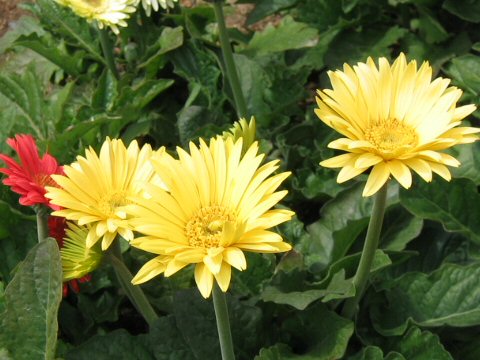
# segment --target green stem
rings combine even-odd
[[[40,242],[47,238],[49,233],[48,225],[48,221],[49,211],[46,207],[41,205],[37,205],[35,208],[36,213],[37,231],[38,242]]]
[[[119,74],[115,64],[113,53],[113,46],[109,38],[107,29],[98,29],[100,41],[104,57],[107,65],[109,69],[114,76],[118,81],[119,78]]]
[[[121,252],[119,252],[118,238],[113,245],[112,243],[112,250],[107,253],[107,259],[113,267],[116,273],[118,279],[123,289],[132,303],[150,326],[153,324],[158,317],[145,295],[140,287],[131,283],[133,277],[121,258]],[[120,255],[116,254],[120,253]]]
[[[223,0],[215,0],[213,4],[216,18],[218,24],[220,43],[226,71],[226,76],[231,87],[234,99],[237,114],[239,118],[246,118],[248,114],[246,103],[241,87],[237,71],[234,60],[231,46],[228,35],[223,10]]]
[[[235,358],[231,333],[229,319],[228,311],[225,294],[218,286],[215,281],[213,289],[213,300],[216,318],[218,332],[221,350],[222,358],[224,360],[234,360]]]
[[[381,230],[385,211],[388,185],[386,184],[376,193],[372,213],[369,223],[364,245],[361,255],[360,260],[353,282],[356,292],[354,297],[347,300],[343,308],[342,315],[347,318],[352,319],[356,313],[358,305],[366,287],[375,253],[378,247]]]

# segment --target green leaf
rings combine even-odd
[[[304,48],[314,46],[318,40],[318,35],[317,30],[303,23],[297,22],[290,16],[285,16],[280,24],[276,27],[269,25],[261,32],[255,32],[253,37],[246,47],[242,49],[242,52],[250,54],[263,54],[271,52],[279,52],[287,50]]]
[[[359,235],[366,229],[371,212],[373,202],[372,198],[366,198],[361,196],[363,189],[363,183],[357,183],[351,188],[343,191],[333,199],[325,204],[321,210],[321,218],[317,222],[310,224],[307,228],[309,236],[304,238],[297,248],[305,255],[306,264],[310,266],[313,271],[321,270],[329,264],[342,258],[348,251]],[[390,204],[396,201],[397,187],[391,186],[389,190],[388,203]]]
[[[397,205],[398,206],[393,206],[386,212],[382,228],[381,241],[381,247],[384,249],[398,251],[404,250],[408,243],[419,235],[423,227],[423,219],[412,215],[401,206]]]
[[[39,358],[50,359],[54,357],[56,345],[58,325],[57,320],[57,312],[62,296],[62,276],[60,255],[56,240],[48,238],[31,249],[23,263],[19,267],[13,279],[5,289],[5,301],[6,311],[0,316],[1,328],[9,331],[0,333],[0,348],[5,347],[15,359],[35,359]]]
[[[47,36],[47,35],[40,37],[36,34],[32,34],[28,36],[23,36],[16,40],[14,44],[17,45],[26,47],[36,52],[50,61],[62,69],[69,74],[74,76],[78,76],[82,70],[83,64],[84,52],[80,51],[73,54],[68,53],[64,41],[55,39],[51,36]]]
[[[31,16],[23,16],[14,23],[10,23],[9,26],[11,29],[6,33],[0,37],[0,54],[3,54],[7,49],[11,47],[18,38],[23,35],[27,36],[32,34],[36,34],[40,36],[45,35],[45,31],[40,25],[38,19]]]
[[[436,327],[445,325],[459,327],[480,325],[480,305],[477,300],[480,295],[480,264],[476,263],[469,266],[461,266],[453,264],[446,264],[436,271],[430,274],[414,272],[408,273],[401,277],[388,283],[388,288],[385,292],[387,302],[370,310],[376,329],[385,335],[400,335],[405,331],[410,321],[424,327]],[[389,316],[383,316],[388,311]]]
[[[108,112],[112,110],[115,101],[118,95],[117,85],[117,81],[111,71],[105,69],[99,79],[94,93],[92,97],[92,108],[97,109],[103,112]]]
[[[454,156],[462,164],[457,168],[451,168],[452,177],[457,178],[465,178],[469,179],[475,183],[476,185],[480,185],[480,143],[478,142],[464,146],[457,146],[450,149],[450,154]]]
[[[353,356],[349,357],[348,360],[384,360],[383,351],[379,348],[376,346],[367,346]]]
[[[10,104],[16,108],[22,116],[24,120],[37,137],[39,139],[46,139],[45,125],[43,117],[44,110],[43,89],[36,74],[31,69],[20,76],[12,73],[8,76],[0,75],[0,94],[10,100]]]
[[[330,68],[341,68],[344,61],[352,64],[358,61],[364,62],[369,57],[376,58],[382,56],[388,56],[390,52],[389,47],[396,43],[409,32],[405,29],[396,25],[388,28],[376,28],[372,27],[360,32],[343,32],[337,36],[333,42],[334,46],[331,46],[328,52],[325,56],[325,64]]]
[[[292,340],[302,351],[301,355],[288,351],[284,350],[281,359],[315,360],[340,359],[344,354],[349,340],[353,333],[353,323],[349,320],[345,319],[330,311],[321,303],[316,306],[296,313],[285,321],[282,325],[282,331],[289,333]],[[272,357],[267,357],[257,356],[255,360],[272,359]]]
[[[197,288],[177,292],[174,297],[174,313],[177,326],[183,339],[197,359],[215,359],[220,358],[220,350],[214,310],[212,301],[203,299],[200,294]],[[249,358],[249,354],[257,349],[262,342],[262,335],[260,327],[261,311],[256,307],[242,303],[227,294],[227,302],[229,310],[230,323],[235,350],[235,353],[241,358]]]
[[[127,107],[138,110],[142,109],[152,102],[158,95],[170,87],[174,84],[174,80],[170,79],[157,79],[153,80],[145,80],[138,83],[133,86],[126,86],[122,88],[121,94],[117,100],[117,104],[116,105],[118,108]]]
[[[264,0],[257,3],[254,8],[249,14],[247,20],[247,24],[250,25],[255,23],[261,20],[267,16],[275,13],[280,10],[290,7],[296,4],[300,0]],[[248,0],[247,3],[254,1],[252,0]],[[236,3],[241,3],[240,1]]]
[[[77,348],[73,349],[67,353],[66,360],[85,360],[94,359],[105,360],[114,358],[120,360],[154,360],[155,358],[152,353],[141,340],[141,338],[132,336],[126,331],[122,329],[107,333],[109,334],[94,337]]]
[[[447,0],[443,3],[442,7],[449,12],[457,16],[462,19],[470,22],[479,23],[480,21],[480,2],[477,0]]]
[[[138,67],[139,69],[145,67],[158,67],[159,62],[161,61],[165,54],[181,46],[184,42],[184,38],[183,27],[179,26],[180,27],[172,28],[168,27],[164,28],[161,34],[156,43],[151,46],[147,51],[147,54],[145,55],[145,59]],[[154,71],[152,68],[152,72]]]
[[[454,58],[451,62],[451,64],[448,68],[448,72],[451,77],[464,89],[468,90],[476,95],[480,94],[480,56],[469,54],[466,55],[461,56]]]
[[[457,179],[453,180],[449,183],[439,179],[435,179],[432,183],[419,182],[410,189],[400,191],[400,197],[401,203],[413,214],[420,217],[441,222],[448,231],[458,232],[480,245],[480,223],[478,220],[480,217],[480,196],[474,183],[466,179]]]
[[[448,32],[444,28],[432,12],[429,11],[425,8],[419,7],[420,18],[412,20],[411,24],[414,30],[418,29],[421,35],[427,43],[432,44],[438,43],[446,40],[449,36]]]
[[[91,57],[97,61],[105,64],[105,61],[102,56],[99,47],[99,42],[90,32],[90,26],[84,19],[75,15],[71,10],[56,4],[54,1],[46,0],[39,0],[35,3],[39,6],[37,10],[42,20],[50,24],[55,31],[63,35],[69,40],[73,42],[78,46],[86,50]]]
[[[402,338],[391,347],[391,350],[402,354],[405,359],[414,360],[434,359],[437,360],[453,360],[452,356],[446,351],[440,342],[438,336],[428,331],[422,331],[416,327],[412,327]]]

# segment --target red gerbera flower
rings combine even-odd
[[[63,170],[54,157],[46,153],[40,158],[35,140],[31,135],[20,134],[8,139],[7,143],[19,156],[20,162],[17,162],[12,158],[4,154],[0,154],[0,159],[4,161],[7,166],[6,168],[0,168],[0,172],[8,176],[2,181],[5,185],[10,186],[13,191],[21,195],[19,203],[26,206],[30,206],[38,204],[44,204],[54,209],[58,208],[54,205],[50,204],[49,199],[45,198],[45,186],[57,186],[50,175],[55,174],[63,174]]]

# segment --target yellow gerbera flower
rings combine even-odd
[[[134,216],[132,223],[136,231],[145,235],[132,241],[130,245],[159,255],[144,265],[131,282],[140,284],[162,273],[169,276],[190,264],[195,264],[195,279],[200,292],[206,298],[211,294],[214,277],[222,291],[227,291],[230,282],[232,266],[240,270],[246,269],[246,262],[243,251],[270,253],[289,251],[291,247],[277,233],[267,230],[290,219],[294,213],[285,209],[270,209],[286,195],[287,191],[275,191],[281,183],[291,173],[285,172],[269,177],[278,167],[276,160],[260,166],[264,155],[258,155],[258,144],[253,143],[242,158],[242,138],[235,142],[230,138],[225,140],[220,137],[210,140],[209,146],[201,139],[199,147],[190,142],[190,153],[178,148],[179,160],[167,156],[152,159],[155,171],[163,177],[169,192],[151,183],[145,186],[152,199],[135,199],[135,204],[128,206],[126,211]]]
[[[256,122],[253,115],[248,123],[245,118],[241,118],[239,121],[235,122],[233,126],[227,131],[223,131],[223,139],[232,138],[234,142],[240,138],[243,138],[243,145],[244,153],[251,145],[256,139]]]
[[[119,32],[118,26],[126,27],[127,25],[126,21],[130,16],[130,14],[136,11],[135,5],[137,0],[55,0],[58,4],[71,8],[73,12],[79,16],[87,19],[88,22],[96,21],[100,30],[105,26],[110,27],[117,35]]]
[[[47,187],[46,197],[51,199],[51,203],[61,206],[63,210],[55,211],[53,215],[77,221],[79,225],[91,224],[86,241],[87,247],[91,247],[103,236],[102,249],[106,251],[118,233],[127,240],[133,240],[133,232],[128,223],[127,215],[122,208],[129,203],[128,198],[136,195],[145,196],[142,186],[144,182],[153,181],[157,183],[161,183],[154,173],[153,168],[149,161],[154,152],[148,144],[140,149],[136,141],[132,141],[127,149],[121,140],[107,138],[101,148],[99,157],[92,148],[86,149],[86,157],[78,156],[77,161],[69,166],[64,166],[65,176],[59,175],[52,177],[61,188]],[[158,154],[163,154],[164,148],[158,150]]]
[[[63,281],[69,281],[75,279],[79,279],[92,272],[99,266],[102,259],[102,253],[98,245],[90,248],[86,247],[86,238],[89,231],[87,227],[85,226],[80,227],[71,222],[67,222],[68,227],[65,231],[62,248],[60,249],[63,273]]]
[[[328,72],[333,89],[318,91],[317,103],[319,108],[314,111],[322,121],[346,137],[335,140],[328,145],[331,148],[349,152],[321,162],[320,165],[331,168],[342,168],[336,180],[340,183],[346,181],[372,168],[362,195],[369,196],[377,192],[391,175],[405,188],[410,188],[412,180],[411,169],[429,183],[432,179],[432,171],[449,181],[451,176],[447,166],[458,166],[459,162],[450,155],[439,152],[455,145],[474,142],[480,129],[471,127],[457,127],[465,117],[477,108],[473,105],[455,107],[463,92],[454,86],[448,87],[450,79],[438,78],[432,81],[432,69],[426,61],[417,71],[416,61],[407,62],[402,53],[391,66],[386,58],[379,58],[378,68],[370,57],[366,63],[359,63],[352,68],[345,63],[343,71]]]
[[[173,8],[174,6],[174,2],[179,1],[177,0],[141,0],[141,3],[148,17],[149,15],[150,17],[152,9],[156,12],[161,7],[164,9]],[[138,3],[140,0],[137,0]]]

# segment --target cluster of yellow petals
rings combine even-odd
[[[131,142],[127,149],[121,140],[107,138],[101,148],[99,155],[91,147],[85,151],[85,157],[78,156],[77,161],[64,167],[65,176],[61,175],[51,176],[60,187],[47,187],[46,197],[51,199],[51,203],[59,206],[63,209],[54,212],[53,215],[76,221],[80,226],[88,224],[89,230],[86,239],[86,247],[92,247],[98,240],[102,239],[102,249],[106,250],[118,234],[127,240],[132,240],[134,236],[132,229],[128,222],[128,217],[124,207],[130,203],[129,197],[136,196],[148,197],[143,188],[144,182],[154,182],[162,186],[161,179],[155,176],[152,166],[149,161],[154,153],[150,145],[145,145],[140,149],[136,141]],[[162,155],[164,147],[156,152]]]
[[[146,190],[152,197],[148,199],[132,198],[132,204],[127,207],[134,230],[145,235],[132,241],[130,245],[158,255],[143,266],[133,280],[134,284],[140,284],[160,274],[170,276],[189,264],[195,264],[195,280],[203,297],[209,297],[215,279],[221,289],[226,292],[230,283],[232,266],[240,271],[246,269],[246,261],[243,251],[270,253],[288,251],[292,247],[283,241],[282,237],[269,229],[292,218],[293,212],[281,209],[270,209],[286,195],[287,191],[275,191],[290,172],[284,172],[271,176],[278,167],[278,160],[261,165],[264,156],[257,154],[258,146],[255,141],[242,156],[243,139],[239,138],[235,143],[231,137],[210,139],[209,145],[201,139],[199,147],[190,142],[190,152],[177,148],[179,160],[169,156],[153,157],[152,162],[155,170],[165,183],[167,190],[148,183]]]
[[[448,181],[451,176],[447,166],[458,166],[459,162],[451,156],[440,151],[456,145],[474,142],[480,129],[471,127],[458,127],[463,119],[477,108],[473,105],[455,106],[462,94],[461,90],[449,85],[450,79],[438,78],[432,81],[432,67],[425,61],[418,70],[415,60],[408,62],[402,53],[391,66],[386,58],[379,58],[378,67],[370,57],[366,63],[359,63],[353,68],[346,64],[342,70],[328,72],[333,89],[326,89],[318,92],[316,113],[320,119],[345,137],[332,141],[328,147],[348,152],[321,162],[322,166],[341,169],[337,179],[340,184],[372,168],[362,195],[369,196],[377,192],[392,175],[404,188],[410,188],[412,181],[411,169],[428,182],[432,180],[432,173],[436,173]]]
[[[130,16],[130,14],[136,11],[137,0],[55,0],[58,4],[68,7],[77,15],[84,18],[89,22],[94,21],[97,23],[99,28],[110,27],[117,35],[119,32],[119,26],[124,27],[128,26],[126,21]]]

